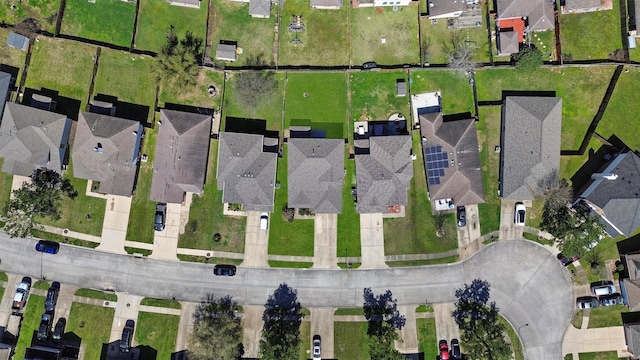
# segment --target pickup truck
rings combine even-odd
[[[26,304],[30,290],[31,286],[31,278],[27,277],[23,277],[22,281],[18,285],[15,293],[13,299],[12,309],[15,311],[19,311],[23,309]]]

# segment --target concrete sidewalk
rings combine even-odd
[[[131,197],[112,195],[108,195],[106,205],[101,238],[102,238],[100,245],[95,249],[103,251],[120,254],[126,254],[124,248],[125,244],[132,199]]]
[[[316,214],[314,220],[314,251],[313,268],[325,269],[338,268],[337,263],[337,214]]]
[[[360,214],[360,225],[361,247],[362,260],[360,268],[361,269],[388,268],[385,262],[384,247],[383,218],[381,213],[376,213],[372,214]]]

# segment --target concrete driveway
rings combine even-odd
[[[164,230],[160,231],[154,231],[154,241],[152,254],[148,257],[157,259],[178,260],[176,255],[177,251],[178,239],[180,230],[182,206],[179,204],[169,203],[167,206],[167,210]],[[139,226],[154,226],[150,223],[148,224],[142,224]]]
[[[520,201],[509,199],[504,199],[504,197],[501,201],[501,210],[500,223],[499,238],[500,240],[507,239],[517,239],[522,238],[523,231],[523,227],[515,227],[514,221],[515,203]],[[529,203],[522,201],[529,209],[531,207],[531,203]]]
[[[337,214],[316,214],[314,218],[314,259],[313,268],[324,269],[338,268],[337,263]]]
[[[384,244],[383,220],[382,213],[376,213],[372,214],[360,214],[361,255],[362,259],[360,269],[365,269],[388,268],[385,261]]]
[[[255,211],[247,211],[246,229],[245,236],[245,245],[244,260],[241,266],[248,267],[269,267],[268,260],[268,248],[269,230],[260,230],[259,226],[260,216],[261,212]]]
[[[310,308],[310,343],[310,349],[313,350],[313,336],[317,334],[321,336],[321,346],[322,358],[333,359],[334,357],[334,317],[335,308]]]
[[[460,259],[462,260],[467,258],[480,249],[481,244],[477,241],[481,236],[478,207],[477,204],[464,206],[466,210],[467,224],[463,227],[457,227],[458,242],[458,246],[460,250]]]
[[[106,196],[106,205],[101,238],[101,242],[97,249],[118,254],[127,254],[124,249],[132,198],[123,196],[111,195]],[[83,216],[81,213],[76,216]]]
[[[455,308],[454,302],[447,302],[445,303],[433,304],[436,326],[436,340],[439,341],[443,339],[449,344],[452,338],[460,339],[460,334],[459,329],[454,320],[451,314]],[[438,344],[433,344],[434,348]]]
[[[243,328],[244,332],[243,340],[244,352],[244,357],[249,358],[258,358],[259,352],[259,344],[261,337],[261,333],[263,326],[262,316],[264,311],[264,306],[243,306],[244,316],[244,324]]]

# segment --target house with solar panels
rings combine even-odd
[[[421,135],[421,141],[425,166],[429,195],[434,213],[452,210],[459,206],[485,203],[482,173],[480,163],[479,150],[476,132],[475,119],[470,117],[460,118],[448,118],[443,115],[440,94],[434,93],[412,95],[412,106],[414,113],[414,118],[418,119]]]

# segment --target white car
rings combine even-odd
[[[314,335],[313,338],[313,360],[317,360],[321,359],[321,339],[320,335]]]
[[[614,294],[616,292],[616,288],[612,281],[602,280],[600,281],[594,282],[590,284],[590,287],[593,294],[597,296],[602,296]]]
[[[262,212],[260,216],[260,220],[259,224],[260,230],[266,231],[268,228],[268,213],[266,212]]]
[[[514,219],[515,226],[522,227],[526,224],[525,223],[526,209],[524,204],[520,202],[519,202],[515,204],[515,208]]]

